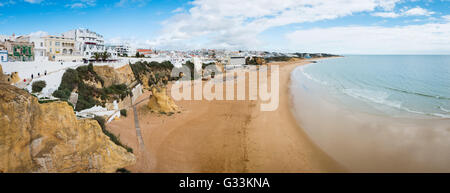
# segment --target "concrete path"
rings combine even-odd
[[[136,107],[136,106],[141,102],[137,103],[133,105],[132,105],[134,113],[134,119],[136,131],[136,133],[138,140],[139,146],[141,151],[144,151],[145,147],[144,145],[144,141],[142,135],[140,126],[139,121],[138,113]]]

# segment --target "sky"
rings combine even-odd
[[[288,52],[322,52],[338,54],[450,54],[450,0],[280,0],[112,0],[0,0],[0,34],[7,35],[15,34],[20,35],[55,35],[77,28],[86,28],[104,35],[106,44],[127,43],[138,48],[171,49],[182,50],[208,48],[220,49],[273,51]]]

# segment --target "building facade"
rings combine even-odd
[[[27,40],[26,37],[22,37],[14,38],[14,40],[8,39],[6,41],[2,42],[0,46],[0,50],[7,50],[7,60],[10,61],[34,61],[34,44],[28,42],[28,38]]]
[[[45,49],[46,49],[46,56],[47,54],[49,60],[54,61],[77,61],[81,60],[80,53],[76,48],[76,43],[74,39],[61,36],[46,36],[44,37],[43,37]]]
[[[109,49],[110,49],[114,50],[118,57],[119,56],[124,57],[133,56],[133,54],[129,52],[131,52],[131,50],[130,46],[126,45],[122,45],[124,44],[120,45],[111,45],[105,46]]]
[[[139,55],[144,55],[144,57],[152,57],[150,56],[154,53],[153,50],[149,49],[137,49],[136,52],[137,53],[141,54]]]
[[[47,50],[45,44],[45,39],[40,37],[35,37],[31,36],[30,38],[29,36],[29,42],[33,44],[34,44],[34,49],[35,61],[48,61]]]
[[[106,51],[107,51],[104,44],[104,40],[103,36],[95,32],[91,31],[87,29],[76,29],[64,33],[62,34],[64,37],[74,39],[76,43],[76,46],[75,44],[76,49],[80,51],[83,58],[87,59],[91,59],[95,52],[96,53],[102,53]]]
[[[8,51],[6,50],[0,50],[0,62],[8,62]]]

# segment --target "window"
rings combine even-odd
[[[40,46],[43,47],[43,42],[42,43],[41,41]]]
[[[55,46],[60,46],[60,42],[55,42]]]

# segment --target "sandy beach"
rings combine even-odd
[[[108,130],[118,135],[123,143],[133,148],[137,159],[136,165],[126,168],[133,172],[180,172],[184,173],[199,172],[215,173],[256,172],[280,173],[317,172],[345,172],[346,170],[327,155],[313,143],[299,126],[291,112],[291,101],[289,91],[290,74],[295,67],[309,63],[305,59],[301,61],[272,63],[280,66],[280,102],[277,111],[267,112],[260,111],[260,101],[215,101],[175,101],[182,111],[171,116],[151,113],[146,107],[150,93],[147,92],[137,100],[142,102],[136,107],[144,145],[140,147],[136,133],[133,109],[128,109],[128,117],[114,121],[107,126]]]

